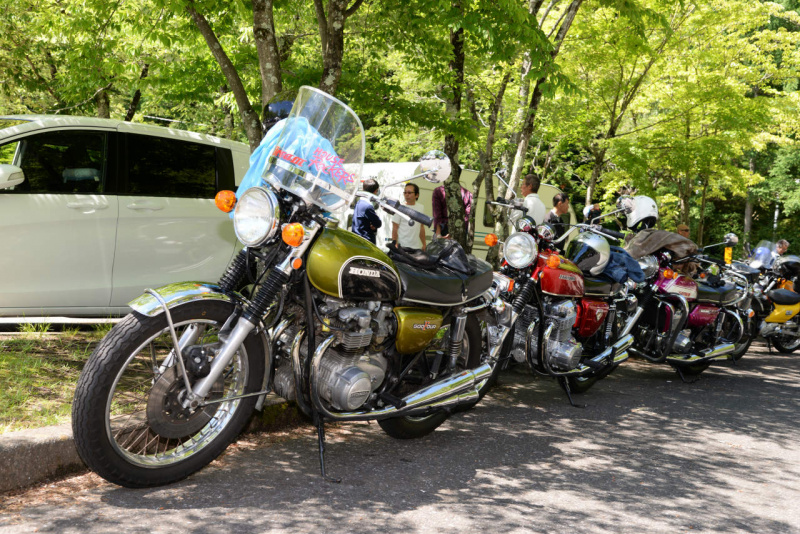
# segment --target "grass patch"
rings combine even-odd
[[[104,334],[97,331],[81,331],[76,328],[57,333],[49,333],[49,325],[21,325],[19,335],[0,335],[0,433],[70,422],[71,403],[79,374],[92,351]]]

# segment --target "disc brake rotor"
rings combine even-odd
[[[212,404],[199,409],[193,410],[183,407],[181,402],[185,395],[185,384],[175,365],[163,373],[155,383],[149,393],[146,411],[148,423],[152,431],[165,438],[176,439],[193,435],[201,429],[213,418],[219,404]],[[222,375],[215,383],[208,397],[217,397],[224,391]]]

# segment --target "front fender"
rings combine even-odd
[[[165,285],[155,290],[164,300],[169,308],[182,304],[198,300],[218,300],[228,302],[235,302],[230,296],[221,292],[219,286],[213,284],[201,282],[182,282]],[[152,317],[163,313],[163,306],[155,297],[147,292],[128,303],[134,311],[146,316]]]
[[[235,304],[235,300],[244,301],[244,296],[234,292],[232,296],[221,292],[219,286],[213,284],[201,282],[183,282],[165,285],[155,290],[164,300],[169,309],[190,302],[202,300],[216,300]],[[257,336],[262,346],[262,350],[265,357],[265,374],[262,384],[262,390],[267,390],[272,381],[273,364],[271,356],[271,341],[262,321],[259,321]],[[156,316],[164,312],[162,304],[150,293],[145,293],[129,303],[130,308],[143,315],[151,317]],[[256,409],[261,410],[265,401],[266,393],[258,398]]]

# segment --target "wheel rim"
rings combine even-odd
[[[790,336],[781,336],[778,338],[780,344],[787,350],[793,350],[800,346],[800,337]]]
[[[183,437],[163,436],[155,430],[149,421],[160,408],[168,413],[175,405],[174,399],[168,398],[177,389],[168,385],[157,389],[159,380],[169,373],[175,375],[166,379],[182,380],[174,365],[158,370],[156,366],[163,366],[169,357],[172,344],[168,329],[167,327],[149,338],[131,353],[115,378],[105,411],[105,424],[109,441],[117,452],[130,463],[144,468],[159,468],[188,459],[213,442],[230,423],[241,401],[235,400],[209,405],[202,410],[205,421],[190,420],[192,416],[181,419],[165,412],[159,421],[154,421],[156,428],[164,428],[174,422],[174,428],[182,428],[188,433]],[[247,360],[245,348],[241,346],[212,389],[213,398],[222,398],[244,394],[248,373]],[[180,338],[180,327],[190,324],[200,324],[205,326],[205,332],[197,344],[216,342],[220,324],[212,320],[196,321],[175,324]],[[151,400],[154,389],[157,395],[165,395],[164,402]]]

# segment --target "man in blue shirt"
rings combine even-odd
[[[376,230],[382,226],[382,222],[371,203],[366,199],[360,198],[355,207],[353,217],[353,226],[352,231],[376,245]],[[379,190],[378,184],[375,180],[370,178],[363,182],[362,189],[367,192],[377,195]]]

